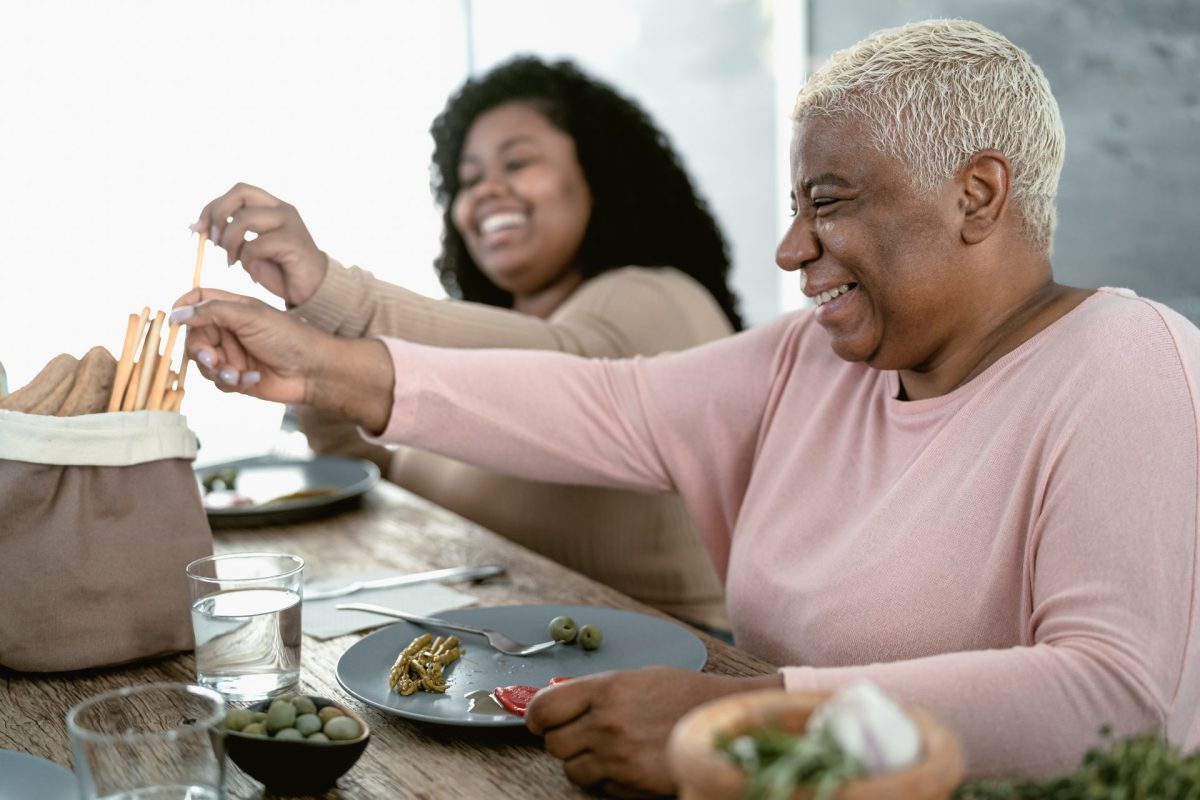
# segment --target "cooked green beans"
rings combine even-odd
[[[461,655],[459,640],[456,636],[434,638],[428,633],[416,638],[401,652],[390,672],[389,686],[403,696],[409,696],[420,690],[435,693],[444,693],[449,685],[443,675],[444,669]]]

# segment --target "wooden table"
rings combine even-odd
[[[663,616],[623,594],[580,575],[386,482],[367,493],[361,509],[329,518],[280,527],[216,531],[217,552],[266,550],[295,553],[307,560],[306,578],[312,580],[380,568],[398,573],[462,565],[502,564],[509,577],[475,585],[466,590],[486,606],[546,602],[613,607]],[[348,697],[335,682],[337,659],[360,636],[356,634],[323,641],[306,636],[303,643],[301,691],[337,699],[357,711],[371,725],[372,741],[360,760],[325,797],[364,800],[371,798],[551,798],[588,796],[565,780],[560,763],[542,749],[540,740],[521,728],[467,728],[418,724],[380,711]],[[190,653],[126,668],[89,671],[57,676],[32,676],[0,670],[0,748],[24,751],[71,767],[65,721],[66,711],[79,700],[118,686],[159,681],[193,682],[194,660]],[[709,650],[705,671],[746,676],[769,673],[771,665],[697,631]],[[227,798],[242,800],[265,797],[263,787],[229,762]]]

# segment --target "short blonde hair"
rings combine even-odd
[[[792,119],[801,120],[812,114],[855,116],[865,120],[880,151],[905,163],[913,172],[914,185],[927,191],[953,176],[977,151],[994,148],[1005,154],[1011,164],[1011,191],[1026,236],[1049,254],[1056,222],[1055,198],[1065,152],[1065,136],[1059,110],[1043,72],[1026,53],[1003,36],[975,22],[948,19],[919,22],[879,32],[836,54],[805,83],[797,98]]]

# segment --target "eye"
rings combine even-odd
[[[531,164],[535,160],[531,157],[525,156],[527,157],[511,158],[505,162],[505,169],[509,172],[516,172]]]
[[[475,173],[460,175],[459,178],[459,188],[462,190],[470,189],[479,183],[481,179],[480,174]]]

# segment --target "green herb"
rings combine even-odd
[[[828,732],[795,735],[776,729],[765,729],[731,739],[719,736],[717,744],[744,772],[748,779],[746,800],[786,800],[797,785],[812,785],[814,790],[814,800],[832,800],[838,788],[843,782],[863,776],[865,772],[863,765],[845,754]]]
[[[1085,755],[1081,769],[1044,781],[992,781],[971,783],[960,788],[955,796],[956,800],[1023,800],[1035,798],[1039,800],[1197,800],[1200,796],[1200,749],[1186,756],[1155,733],[1108,742],[1107,746],[1091,750]],[[1110,741],[1110,730],[1102,729],[1101,737]]]

